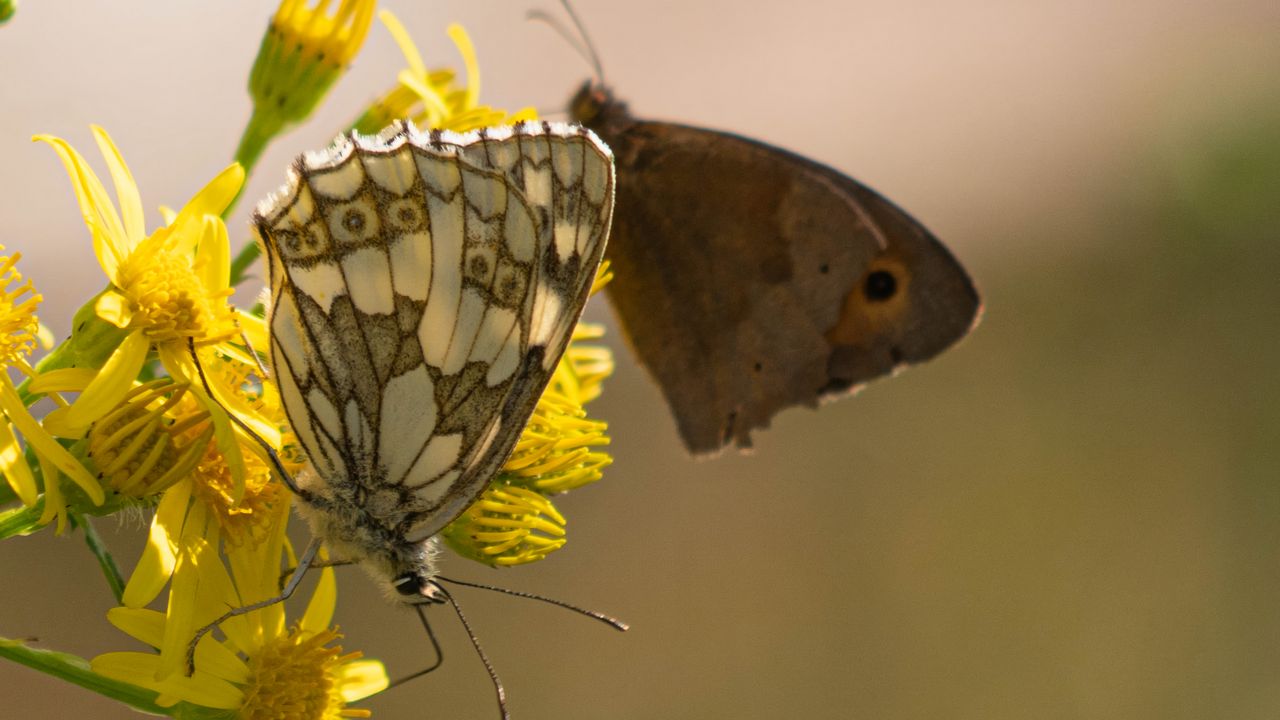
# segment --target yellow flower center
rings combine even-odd
[[[42,297],[36,294],[30,281],[22,282],[22,277],[16,270],[15,265],[21,255],[16,253],[11,257],[0,256],[0,362],[7,366],[17,364],[34,346],[38,325],[35,310]],[[16,288],[12,287],[15,283],[21,283]]]
[[[147,253],[139,247],[119,268],[120,289],[129,302],[129,308],[135,315],[133,322],[140,326],[152,341],[159,343],[193,339],[199,344],[217,343],[234,336],[236,332],[234,317],[221,294],[212,296],[193,268],[190,258],[163,246]]]
[[[209,508],[223,530],[223,538],[229,544],[238,546],[246,542],[257,544],[271,531],[270,524],[263,520],[272,516],[271,509],[284,499],[282,484],[271,482],[271,469],[254,454],[244,453],[246,470],[243,496],[237,502],[235,498],[236,483],[225,459],[215,443],[209,443],[203,457],[195,468],[193,488],[195,496]]]
[[[98,469],[100,478],[117,492],[134,497],[144,497],[158,494],[181,479],[192,470],[204,447],[209,445],[214,429],[207,422],[208,414],[189,403],[183,403],[187,388],[163,377],[133,388],[116,408],[94,423],[88,434],[88,454]]]
[[[355,652],[343,655],[341,646],[329,645],[341,637],[334,628],[317,633],[303,633],[295,626],[288,634],[272,640],[250,659],[250,677],[245,689],[245,700],[238,713],[239,720],[337,720],[341,718],[370,717],[369,710],[346,708],[340,693],[338,670],[342,664],[359,658],[361,653]]]

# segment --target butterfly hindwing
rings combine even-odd
[[[773,414],[791,405],[815,405],[825,397],[841,394],[901,366],[930,358],[967,333],[979,307],[978,296],[963,269],[931,234],[902,210],[851,178],[784,150],[734,135],[680,125],[634,120],[616,107],[604,107],[605,116],[592,125],[614,149],[621,183],[609,256],[619,274],[606,290],[635,351],[662,388],[687,448],[696,453],[715,452],[727,443],[750,446],[750,430],[767,427]]]
[[[482,138],[478,133],[422,135],[410,126],[394,126],[376,138],[342,137],[326,152],[302,157],[285,197],[268,200],[255,219],[271,268],[271,359],[290,422],[335,504],[361,507],[398,541],[413,543],[436,533],[473,501],[509,454],[564,348],[583,305],[607,235],[612,204],[612,165],[607,152],[593,137],[567,128],[528,124],[509,135],[539,142],[551,160],[570,155],[609,179],[606,193],[576,225],[584,241],[565,254],[547,223],[555,203],[566,201],[556,186],[545,202],[532,201],[512,172],[472,161],[464,151]]]

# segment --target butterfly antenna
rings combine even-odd
[[[517,597],[539,601],[569,610],[604,623],[619,631],[626,631],[630,628],[627,623],[606,614],[584,608],[556,599],[531,593],[495,586],[458,580],[441,576],[436,576],[436,580],[447,582],[452,584],[497,592]]]
[[[599,85],[605,86],[605,77],[599,54],[584,26],[569,0],[561,0],[562,5],[571,19],[578,34],[589,53],[590,62],[597,77]]]
[[[561,0],[562,5],[573,22],[574,32],[570,32],[562,23],[545,11],[535,9],[527,13],[528,20],[544,22],[556,32],[592,67],[596,83],[602,87],[605,83],[603,68],[594,45],[577,15],[568,0]]]
[[[268,443],[235,414],[224,407],[227,416],[265,451],[271,464],[283,481],[293,493],[304,499],[308,498],[309,494],[297,486],[289,472],[285,469],[276,452]],[[213,403],[217,401],[195,349],[193,338],[188,338],[187,342],[189,351],[205,392]]]
[[[430,666],[400,678],[390,683],[387,688],[388,690],[429,673],[437,669],[442,665],[444,657],[439,642],[426,614],[425,605],[417,603],[414,607],[418,614],[431,642],[436,659]]]
[[[556,18],[545,11],[538,9],[527,11],[526,20],[545,23],[579,54],[581,58],[589,64],[593,63],[589,52],[575,36]]]
[[[437,583],[432,583],[446,599],[453,608],[479,657],[489,675],[495,689],[502,720],[511,720],[507,705],[505,689],[492,663],[483,649],[457,601],[445,588]]]

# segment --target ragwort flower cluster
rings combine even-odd
[[[99,655],[90,665],[95,690],[146,712],[199,718],[223,712],[242,718],[366,718],[369,712],[352,704],[389,686],[382,664],[341,648],[341,632],[331,622],[337,596],[333,569],[324,568],[301,617],[290,620],[282,602],[227,619],[192,646],[195,636],[227,611],[277,597],[283,572],[297,562],[286,535],[293,497],[274,469],[297,472],[306,462],[285,418],[278,392],[256,353],[270,342],[261,312],[238,309],[229,301],[257,255],[252,241],[233,259],[228,216],[261,152],[285,130],[306,120],[356,56],[373,22],[374,0],[319,1],[283,0],[264,37],[248,83],[254,108],[232,162],[176,211],[162,209],[162,223],[148,230],[141,193],[121,152],[105,129],[91,128],[114,192],[114,199],[85,157],[61,137],[37,136],[61,159],[107,284],[72,318],[72,334],[33,365],[26,359],[38,344],[52,345],[34,314],[41,297],[17,271],[18,253],[0,257],[0,362],[24,381],[0,373],[0,465],[9,508],[0,513],[0,538],[29,533],[47,526],[82,528],[120,604],[105,619],[140,644],[134,649]],[[581,324],[512,455],[480,500],[441,533],[446,544],[461,556],[493,566],[511,566],[542,559],[565,544],[565,520],[549,497],[597,480],[608,463],[606,426],[584,411],[614,367],[608,349],[590,344],[602,336],[602,327]],[[511,114],[479,104],[479,69],[470,39],[458,25],[447,29],[463,60],[463,81],[450,69],[428,70],[404,26],[385,9],[378,15],[407,60],[391,89],[376,98],[351,127],[371,133],[397,119],[458,131],[535,118],[532,109]],[[91,518],[138,508],[152,515],[146,543],[127,580],[93,529]],[[0,654],[84,685],[87,672],[79,659],[0,639]],[[595,289],[609,280],[605,267]]]

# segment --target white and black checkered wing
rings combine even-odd
[[[282,194],[263,202],[254,221],[269,261],[271,361],[290,423],[322,481],[320,504],[355,508],[395,541],[417,542],[438,532],[477,497],[511,451],[562,354],[586,300],[607,239],[615,193],[610,151],[588,130],[561,124],[530,123],[485,132],[421,134],[410,125],[395,125],[376,137],[342,136],[327,151],[300,157]]]

